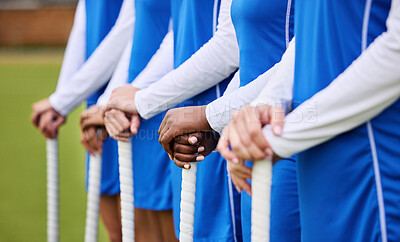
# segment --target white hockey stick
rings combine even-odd
[[[59,239],[59,187],[58,150],[58,139],[47,139],[46,143],[47,159],[47,242],[57,242]]]
[[[99,214],[100,198],[101,180],[102,160],[100,155],[96,153],[96,156],[91,155],[89,165],[89,178],[88,185],[87,206],[86,224],[85,231],[85,242],[96,242],[98,237],[98,228]]]
[[[196,184],[197,162],[190,162],[191,168],[190,170],[182,169],[182,181],[181,196],[181,200],[180,209],[181,207],[180,216],[180,229],[179,242],[193,242],[194,224],[195,200]]]
[[[272,161],[266,160],[263,160],[254,162],[252,173],[252,199],[251,222],[251,242],[268,242],[270,239],[270,209],[271,195],[272,173]]]
[[[119,165],[120,180],[121,200],[121,211],[122,233],[122,242],[134,242],[134,200],[133,181],[132,158],[132,150],[131,142],[122,142],[118,141]]]

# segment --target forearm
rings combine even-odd
[[[122,55],[119,61],[110,81],[107,86],[106,90],[104,92],[99,98],[97,104],[98,106],[102,106],[106,105],[108,100],[111,95],[113,90],[118,87],[122,86],[128,82],[130,60],[132,47],[132,39],[131,39],[126,46]]]
[[[254,105],[262,104],[279,105],[289,109],[292,98],[292,92],[294,69],[295,47],[294,38],[289,45],[288,49],[284,54],[281,61],[269,70],[247,85],[229,93],[207,105],[206,112],[208,122],[213,129],[219,132],[230,122],[233,112],[242,108],[242,107],[251,103]]]
[[[127,0],[123,3],[121,11],[116,23],[109,33],[99,46],[82,67],[63,87],[50,96],[50,101],[54,109],[56,109],[61,114],[66,115],[74,108],[87,98],[94,92],[106,84],[109,80],[116,67],[118,59],[120,58],[126,44],[132,36],[134,17],[133,8],[133,0]]]
[[[303,151],[326,141],[342,133],[350,130],[366,122],[377,115],[397,100],[400,94],[400,5],[398,0],[392,2],[392,6],[387,23],[388,30],[380,36],[339,76],[327,87],[302,104],[287,116],[282,137],[273,136],[268,126],[264,128],[265,135],[274,150],[279,156],[284,157]]]
[[[217,84],[226,78],[238,68],[239,60],[239,52],[234,29],[230,16],[230,10],[231,0],[224,0],[221,4],[218,29],[212,39],[183,64],[166,75],[161,79],[147,88],[136,93],[135,102],[137,108],[141,116],[146,119],[151,117],[188,99]]]
[[[85,2],[84,0],[80,0],[77,6],[74,19],[74,23],[70,33],[66,49],[64,55],[63,61],[57,85],[57,90],[62,88],[62,87],[80,68],[83,64],[85,60],[86,24],[86,17]]]

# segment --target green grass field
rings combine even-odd
[[[0,162],[0,241],[14,242],[27,241],[46,241],[46,175],[45,140],[31,124],[29,119],[33,102],[48,96],[55,88],[64,50],[60,49],[35,49],[0,49],[0,144],[1,157]],[[79,107],[68,117],[67,122],[60,131],[60,241],[83,241],[86,210],[85,171],[85,154],[79,140],[78,116],[83,107]],[[100,241],[108,241],[103,225],[100,225]]]

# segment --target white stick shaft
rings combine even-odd
[[[85,242],[97,242],[98,232],[99,211],[100,201],[101,178],[102,162],[101,157],[98,153],[94,156],[91,155],[89,165],[89,177],[88,186],[87,205],[86,225],[85,230]]]
[[[59,179],[58,156],[58,139],[48,139],[46,143],[47,157],[47,242],[57,242],[59,239]]]
[[[132,149],[131,142],[118,142],[119,164],[120,180],[121,200],[121,204],[122,238],[122,242],[134,242],[134,200],[133,181],[132,158]]]
[[[252,200],[251,223],[251,242],[268,242],[270,239],[270,208],[271,196],[272,174],[272,161],[263,160],[261,161],[254,162],[252,173]]]
[[[197,162],[190,162],[191,168],[190,170],[182,169],[182,181],[181,200],[180,209],[181,207],[180,216],[180,231],[179,240],[182,242],[193,242],[194,224],[195,200],[196,184]]]

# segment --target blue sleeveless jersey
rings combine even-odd
[[[86,0],[86,57],[89,58],[114,25],[119,14],[122,3],[122,0]],[[101,194],[110,195],[119,194],[119,179],[118,164],[117,145],[116,141],[110,138],[105,141],[103,148],[102,163]],[[103,87],[87,99],[87,105],[90,106],[96,104],[98,98],[104,91],[105,87]],[[88,182],[88,170],[87,170],[86,185]],[[88,158],[87,168],[88,169],[90,160]]]
[[[252,81],[265,72],[278,62],[279,62],[287,46],[289,40],[293,37],[294,11],[294,2],[291,0],[280,1],[266,0],[233,0],[231,11],[232,19],[236,33],[240,51],[240,60],[239,64],[240,74],[240,85],[244,86]],[[296,170],[296,164],[294,158],[282,160],[273,167],[273,179],[271,199],[271,210],[270,241],[300,241],[300,227],[298,201]],[[246,192],[242,192],[241,198],[242,231],[243,237],[243,241],[251,241],[251,197]],[[246,162],[247,166],[252,166],[252,162]]]
[[[298,154],[298,173],[300,212],[302,227],[302,237],[304,241],[400,241],[400,128],[400,102],[397,101],[370,121],[329,141]],[[294,105],[296,106],[327,86],[355,60],[362,52],[362,43],[370,44],[374,39],[386,30],[385,24],[391,4],[390,0],[352,0],[297,0],[295,21],[296,37],[296,58],[294,92]]]
[[[226,171],[226,161],[215,151],[198,164],[196,191],[194,233],[194,241],[236,241],[236,235],[241,239],[240,231],[239,194],[232,190],[232,185],[228,179],[228,175]],[[218,9],[214,9],[214,6],[219,7],[220,3],[213,0],[192,1],[178,0],[171,0],[172,6],[172,11],[174,35],[174,65],[177,67],[184,62],[210,39],[213,35],[215,27],[213,24],[217,17],[214,13],[218,13]],[[173,208],[175,228],[178,236],[179,233],[179,226],[181,179],[182,169],[176,166],[171,162],[173,193]],[[183,106],[190,106],[205,105],[219,97],[219,93],[223,93],[229,81],[229,79],[180,104]]]
[[[143,209],[158,210],[168,210],[172,209],[172,192],[169,167],[171,162],[167,154],[158,141],[158,128],[162,121],[164,114],[160,114],[148,120],[142,119],[138,132],[132,139],[132,152],[134,179],[135,206]],[[170,0],[135,0],[135,12],[136,18],[131,58],[129,72],[129,80],[131,83],[144,68],[158,49],[163,39],[167,33],[170,19]],[[154,164],[151,169],[149,164]]]

